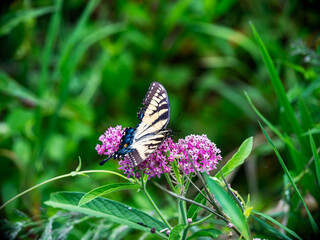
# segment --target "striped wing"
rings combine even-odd
[[[141,122],[134,128],[130,128],[126,129],[119,145],[119,150],[100,163],[102,165],[111,158],[118,159],[122,157],[128,156],[134,168],[142,162],[156,150],[166,138],[169,132],[166,128],[170,120],[170,106],[167,92],[161,84],[157,82],[153,82],[150,86],[148,91],[142,103],[144,106],[138,113],[138,117]]]
[[[133,149],[133,150],[128,153],[127,156],[128,156],[133,167],[137,166],[153,153],[161,144],[166,138],[169,131],[162,131],[154,135],[150,135],[137,142],[136,142],[129,147]]]
[[[133,166],[137,166],[155,151],[161,144],[167,136],[169,131],[165,130],[170,120],[170,106],[169,102],[168,95],[165,89],[161,84],[157,82],[153,82],[150,86],[148,91],[142,103],[144,106],[138,114],[138,117],[141,121],[141,123],[137,125],[134,135],[133,144],[129,147],[133,149],[128,155]]]
[[[147,135],[151,134],[155,134],[160,131],[166,128],[170,120],[170,106],[169,102],[168,95],[165,89],[161,84],[157,82],[153,82],[150,86],[148,91],[142,103],[144,106],[140,112],[138,113],[138,117],[141,121],[136,130],[135,137],[137,141]]]

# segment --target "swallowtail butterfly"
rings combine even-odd
[[[152,82],[142,103],[144,105],[138,113],[138,118],[141,122],[134,128],[126,128],[120,141],[119,150],[111,155],[106,159],[100,162],[101,166],[111,158],[118,159],[124,157],[129,157],[130,160],[133,167],[136,167],[155,151],[167,137],[170,130],[166,129],[170,119],[170,106],[167,92],[161,84],[157,82]]]

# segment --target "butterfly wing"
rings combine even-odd
[[[133,167],[137,166],[153,153],[161,144],[166,138],[168,134],[169,131],[165,130],[167,131],[162,131],[154,135],[150,135],[137,142],[130,147],[130,148],[134,149],[128,153],[127,156],[128,156]]]
[[[150,86],[146,95],[142,103],[144,107],[138,112],[138,118],[141,122],[134,128],[126,129],[119,145],[119,150],[100,163],[102,165],[111,158],[118,159],[125,156],[129,157],[131,162],[134,167],[138,165],[154,152],[161,144],[167,136],[169,131],[165,130],[170,120],[170,106],[167,92],[161,84],[157,82],[153,82]]]
[[[148,91],[142,103],[144,106],[138,114],[138,116],[141,120],[141,122],[136,128],[135,136],[135,140],[138,141],[146,136],[155,134],[162,130],[166,128],[170,120],[170,106],[169,102],[168,95],[165,89],[161,84],[157,82],[153,82],[150,86]]]
[[[143,112],[143,116],[141,120],[142,122],[150,125],[156,129],[159,130],[166,128],[169,122],[170,118],[170,106],[169,102],[168,95],[165,89],[161,84],[157,82],[153,82],[150,86],[145,98],[144,99],[142,103],[144,105]]]

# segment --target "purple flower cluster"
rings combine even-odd
[[[201,172],[208,172],[216,168],[218,161],[222,159],[220,152],[216,145],[209,140],[206,135],[198,136],[200,135],[190,135],[183,139],[179,139],[178,143],[174,143],[170,137],[165,140],[160,146],[159,148],[137,167],[138,171],[134,171],[129,159],[130,158],[125,157],[118,162],[120,166],[119,168],[129,177],[134,175],[137,179],[141,177],[140,170],[151,177],[158,176],[160,179],[160,175],[164,173],[169,173],[171,170],[171,164],[169,163],[176,159],[180,168],[187,174],[194,171],[191,161],[192,161],[194,166]],[[109,155],[117,151],[124,130],[120,125],[115,128],[110,127],[99,139],[102,143],[100,146],[99,143],[96,147],[98,154],[102,154]]]
[[[216,147],[216,145],[209,140],[206,135],[192,135],[194,134],[188,136],[184,139],[179,139],[176,145],[178,149],[174,149],[173,154],[171,154],[173,158],[179,159],[179,167],[187,174],[195,171],[192,165],[191,161],[192,161],[197,170],[201,172],[205,172],[210,173],[208,172],[216,168],[217,163],[218,165],[218,160],[221,160],[222,158],[220,154],[221,151]]]
[[[95,148],[98,154],[100,155],[104,154],[105,155],[110,155],[118,150],[118,149],[124,130],[121,125],[120,127],[119,125],[114,128],[113,127],[109,127],[104,134],[99,137],[99,141],[103,142],[102,143],[101,145],[97,144]]]

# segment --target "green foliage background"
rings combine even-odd
[[[138,123],[136,113],[151,82],[160,81],[168,91],[171,107],[171,127],[179,139],[191,134],[206,134],[222,151],[222,156],[229,156],[248,136],[254,136],[254,150],[247,164],[234,174],[232,185],[242,196],[250,193],[252,206],[259,210],[266,211],[275,208],[280,200],[288,198],[285,188],[287,181],[279,163],[263,135],[258,123],[259,118],[251,107],[244,94],[248,94],[259,111],[282,133],[296,143],[271,82],[250,28],[249,21],[253,22],[274,62],[289,99],[308,139],[307,130],[312,129],[316,147],[319,148],[319,121],[320,73],[319,44],[320,6],[316,1],[238,1],[232,0],[216,1],[212,0],[148,1],[85,1],[81,0],[63,1],[24,1],[1,2],[0,33],[0,150],[1,201],[4,202],[23,190],[52,177],[73,171],[77,166],[80,155],[84,169],[107,169],[117,171],[118,165],[113,160],[101,168],[98,164],[102,157],[97,155],[95,149],[99,136],[110,126],[134,126]],[[42,187],[12,203],[0,215],[12,221],[20,218],[11,209],[16,208],[36,218],[50,213],[42,213],[40,208],[52,192],[66,190],[86,192],[99,185],[121,181],[114,176],[98,174],[89,178],[81,177],[66,179]],[[274,141],[289,169],[296,178],[304,169],[304,164],[297,165],[292,153],[281,140],[274,136]],[[143,209],[151,209],[139,193],[129,192],[114,193],[110,198]],[[298,221],[307,216],[296,211],[298,219],[289,221],[288,226],[303,236],[311,230],[307,222]],[[158,190],[151,194],[159,199],[158,204],[173,212],[176,208],[168,197],[158,197]],[[312,157],[311,148],[295,157],[305,163]],[[316,203],[310,210],[319,221],[319,196],[314,196]],[[292,210],[296,209],[298,204],[297,196],[293,203]],[[87,228],[78,227],[79,235]],[[310,191],[304,190],[304,197]],[[313,177],[315,187],[319,187]]]

